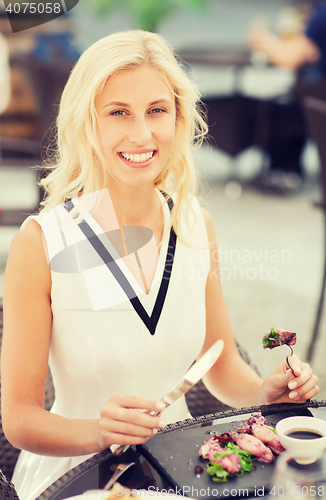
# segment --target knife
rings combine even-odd
[[[175,385],[168,393],[164,395],[161,401],[166,404],[166,408],[189,390],[210,370],[217,360],[222,352],[224,347],[224,341],[220,338],[211,346],[199,360],[192,365],[186,373]],[[130,447],[129,446],[114,444],[110,446],[110,451],[116,455],[119,455]],[[161,411],[150,411],[148,415],[157,416]]]
[[[220,339],[213,344],[198,361],[194,363],[186,373],[167,394],[165,394],[162,400],[166,405],[166,407],[170,406],[175,401],[195,385],[213,366],[221,354],[224,347],[224,341]],[[160,412],[150,412],[150,415],[156,415]]]

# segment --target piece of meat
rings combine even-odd
[[[269,426],[270,425],[266,419],[265,419],[260,410],[257,412],[253,412],[249,418],[248,420],[248,424],[251,425],[255,423],[256,424],[260,424]]]
[[[261,440],[254,436],[247,434],[239,434],[235,432],[231,431],[228,434],[232,439],[241,449],[250,453],[253,455],[257,456],[259,461],[268,463],[273,461],[275,458],[271,450],[266,446],[264,444]]]
[[[211,461],[217,462],[217,461],[214,456],[217,453],[225,453],[226,450],[224,448],[220,447],[212,447],[209,452],[207,458]]]
[[[241,428],[238,428],[233,425],[234,429],[238,432],[241,432],[251,434],[259,439],[271,449],[274,453],[279,454],[284,451],[284,449],[276,435],[268,426],[269,425],[266,419],[262,416],[261,412],[255,412],[249,417],[248,422],[243,421],[245,427]]]
[[[211,462],[220,463],[225,470],[232,474],[235,474],[239,472],[241,468],[239,461],[241,456],[235,454],[231,454],[220,459],[216,458],[214,455],[218,453],[223,454],[227,451],[220,443],[220,436],[215,435],[208,440],[204,441],[204,442],[199,450],[199,455]]]
[[[260,411],[251,414],[247,422],[243,420],[244,427],[242,428],[238,428],[233,425],[232,425],[235,430],[239,432],[242,432],[251,433],[252,429],[252,426],[258,424],[262,425],[269,426],[269,424]]]
[[[279,454],[286,450],[284,448],[281,444],[275,433],[269,428],[265,425],[257,424],[253,424],[252,428],[252,432],[254,436],[260,440],[270,448],[274,453]]]
[[[244,427],[240,428],[235,427],[232,423],[232,427],[238,432],[242,433],[246,433],[250,434],[252,432],[251,425],[250,425],[245,421],[243,420]]]
[[[211,461],[214,453],[224,453],[225,449],[220,445],[219,437],[218,435],[214,435],[208,440],[204,441],[202,445],[199,450],[199,455],[203,457],[201,458],[208,459]]]
[[[264,349],[269,348],[267,349],[272,349],[281,345],[289,345],[287,346],[295,345],[296,341],[296,333],[281,329],[276,329],[272,328],[270,332],[264,335],[263,340],[262,339]]]
[[[234,453],[222,458],[218,463],[222,464],[223,469],[227,471],[232,474],[236,474],[240,472],[241,468],[241,466],[239,462],[240,458],[240,456]]]
[[[253,412],[248,419],[248,421],[243,420],[244,427],[240,428],[238,428],[233,425],[232,425],[234,429],[238,432],[252,433],[252,426],[254,425],[261,424],[259,425],[269,426],[269,424],[260,411],[257,412]]]

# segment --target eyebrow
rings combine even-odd
[[[108,103],[103,106],[103,109],[110,106],[117,106],[126,107],[130,107],[130,104],[118,101],[113,101]],[[159,99],[149,103],[149,106],[151,106],[162,103],[173,104],[172,101],[171,101],[167,99]]]

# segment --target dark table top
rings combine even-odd
[[[241,421],[254,412],[260,411],[273,426],[282,418],[294,415],[306,415],[326,419],[326,401],[309,401],[304,404],[285,404],[243,408],[207,415],[170,424],[142,446],[132,447],[120,457],[114,456],[109,450],[105,450],[82,463],[61,477],[39,496],[37,500],[62,500],[69,497],[81,494],[90,489],[102,489],[113,473],[112,464],[123,462],[135,462],[135,464],[120,477],[119,483],[128,488],[140,490],[150,490],[152,494],[156,490],[172,492],[194,498],[207,499],[215,497],[223,498],[221,483],[213,483],[210,477],[205,474],[198,478],[194,472],[194,466],[200,463],[198,448],[208,436],[212,429],[222,433],[232,429],[232,422],[241,427]],[[268,494],[268,483],[272,475],[274,464],[262,464],[257,462],[257,470],[240,478],[235,478],[226,483],[222,483],[224,487],[232,487],[233,491],[232,497],[243,498],[255,498],[257,488],[263,488],[264,494]],[[219,493],[211,492],[219,485]]]

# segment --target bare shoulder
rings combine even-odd
[[[39,224],[35,220],[30,220],[23,229],[17,232],[12,241],[7,263],[5,277],[5,288],[9,291],[12,287],[16,288],[18,285],[21,290],[31,288],[37,283],[37,288],[42,288],[50,291],[51,281],[50,269],[47,262],[45,241],[43,237],[43,232]]]
[[[211,216],[207,210],[202,207],[201,206],[201,210],[205,221],[207,231],[208,239],[210,243],[214,243],[216,240],[215,232],[214,227],[213,221]]]
[[[40,225],[35,220],[31,219],[26,225],[23,229],[19,230],[14,237],[13,241],[16,240],[21,240],[21,242],[27,241],[31,242],[32,238],[36,243],[36,240],[40,238],[42,239],[42,229]]]
[[[17,232],[13,239],[11,244],[8,262],[13,259],[16,261],[22,259],[26,262],[27,260],[31,263],[34,261],[39,263],[40,265],[47,263],[46,258],[45,242],[43,236],[43,232],[41,226],[35,221],[31,219],[24,228]]]

